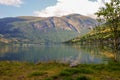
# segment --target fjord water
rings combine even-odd
[[[24,44],[22,45],[18,45],[6,46],[0,47],[0,60],[2,61],[6,60],[8,61],[12,61],[29,62],[37,63],[40,62],[46,62],[55,61],[65,63],[74,63],[78,64],[87,63],[106,63],[112,55],[110,57],[110,55],[108,56],[104,55],[103,51],[100,51],[100,49],[97,49],[99,48],[95,46],[91,47],[88,48],[88,44],[87,46],[83,45],[85,46],[75,45],[67,45],[63,44],[51,45],[50,43],[50,45],[30,44]]]

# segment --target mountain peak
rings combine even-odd
[[[68,14],[70,15],[66,15],[69,16],[84,16],[80,14]]]

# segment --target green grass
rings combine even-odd
[[[68,76],[81,73],[82,74],[92,74],[94,72],[92,70],[80,68],[68,68],[66,69],[61,72],[60,71],[60,76]]]
[[[36,71],[34,72],[33,72],[28,75],[29,77],[38,76],[42,76],[48,73],[44,72],[40,72]]]
[[[79,64],[79,65],[75,67],[71,67],[67,64],[58,63],[54,62],[44,63],[35,64],[31,63],[12,62],[8,61],[0,61],[0,80],[120,80],[120,63],[115,62],[111,62],[107,64]]]

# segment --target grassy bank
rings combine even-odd
[[[100,64],[81,64],[75,67],[72,67],[72,68],[67,64],[58,63],[54,62],[46,63],[41,63],[37,64],[29,63],[11,62],[7,61],[1,61],[0,64],[0,80],[120,80],[120,63],[116,63]]]

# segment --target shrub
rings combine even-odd
[[[47,79],[43,79],[46,80],[54,80],[51,78],[45,78]]]
[[[70,72],[66,71],[62,71],[62,73],[61,71],[59,75],[62,76],[70,76],[72,74]]]
[[[84,76],[79,76],[75,79],[78,80],[90,80],[88,77]]]
[[[64,77],[63,80],[74,80],[70,77]]]
[[[45,72],[31,72],[33,73],[29,74],[29,77],[36,76],[41,76],[47,73]]]

